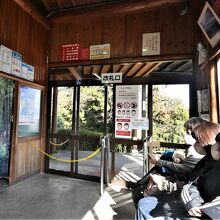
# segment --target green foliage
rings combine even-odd
[[[102,132],[104,128],[104,87],[98,87],[94,86],[96,87],[81,87],[81,94],[80,99],[81,97],[80,108],[80,123],[81,127],[90,131]],[[81,128],[80,131],[81,133]]]
[[[161,94],[158,86],[153,86],[153,139],[165,142],[184,143],[184,135],[185,133],[183,125],[189,116],[188,110],[183,104],[181,100],[177,99],[173,99],[167,96]],[[104,86],[94,86],[90,87],[86,86],[80,87],[80,135],[85,136],[97,136],[99,137],[103,135],[104,125]],[[72,132],[72,117],[73,111],[72,107],[73,99],[73,89],[63,88],[59,90],[58,103],[58,129],[59,133],[64,132]],[[108,122],[109,132],[113,132],[112,109],[112,90],[109,90],[108,109]],[[122,150],[123,146],[117,146]]]
[[[161,94],[159,90],[159,86],[154,86],[153,93],[153,138],[154,140],[158,140],[163,142],[184,143],[184,135],[185,133],[183,124],[189,117],[189,113],[187,108],[185,107],[180,99],[172,98],[169,97]]]
[[[57,126],[59,132],[63,131],[61,130],[65,130],[67,131],[72,129],[72,120],[73,108],[72,110],[73,102],[73,88],[69,88],[63,87],[65,88],[61,88],[58,93],[58,103],[57,107],[58,111]]]

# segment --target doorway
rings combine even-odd
[[[65,175],[77,178],[95,181],[100,181],[100,173],[101,153],[98,151],[101,145],[100,139],[103,135],[105,127],[105,96],[106,94],[104,86],[72,86],[68,87],[62,86],[53,86],[51,89],[51,107],[50,112],[51,112],[49,125],[48,152],[52,157],[47,158],[46,170],[49,172]]]
[[[8,184],[9,174],[10,155],[11,145],[11,130],[12,126],[11,126],[13,107],[13,90],[14,84],[12,80],[6,79],[2,77],[0,77],[0,189]]]

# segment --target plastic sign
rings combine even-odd
[[[110,83],[110,84],[117,83],[122,83],[122,74],[121,72],[119,73],[103,73],[101,76],[101,81],[103,84]]]

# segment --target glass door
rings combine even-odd
[[[100,147],[100,137],[102,137],[104,132],[104,113],[105,91],[104,86],[102,86],[58,87],[51,87],[51,108],[50,123],[48,143],[48,150],[49,156],[47,160],[47,168],[50,172],[67,175],[73,177],[98,181],[100,177],[100,173],[101,153],[97,151]]]
[[[72,139],[72,127],[73,109],[74,87],[53,87],[52,90],[51,103],[50,132],[48,144],[49,146],[49,169],[59,171],[70,172],[71,168],[71,163],[67,161],[71,160],[72,148],[73,144]]]
[[[9,169],[11,141],[11,121],[12,117],[13,99],[13,81],[0,77],[0,178],[2,179],[6,178],[7,179],[9,175]]]

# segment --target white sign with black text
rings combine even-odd
[[[105,84],[107,83],[109,84],[118,83],[122,83],[122,73],[120,72],[118,73],[102,73],[101,78],[101,82]]]
[[[149,130],[149,122],[148,118],[134,118],[131,123],[131,129],[136,129],[145,130]]]

